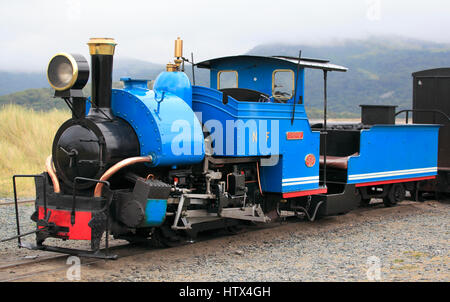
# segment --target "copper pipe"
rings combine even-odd
[[[152,157],[150,156],[146,156],[144,157],[133,157],[125,159],[117,163],[110,168],[104,173],[100,179],[102,181],[106,181],[117,172],[124,167],[138,163],[147,162],[151,163],[152,161]],[[94,193],[94,197],[101,197],[103,185],[103,183],[98,183],[95,188]]]
[[[226,190],[228,193],[229,187],[229,176],[233,174],[232,173],[228,173],[230,174],[227,174],[226,179]]]
[[[257,177],[259,189],[261,196],[264,196],[262,190],[261,186],[260,177],[259,165],[258,161],[256,161]]]
[[[259,181],[255,180],[251,180],[249,181],[245,181],[245,183],[256,183]]]
[[[60,193],[60,184],[53,166],[52,155],[49,155],[46,160],[45,164],[46,170],[50,177],[52,181],[55,194],[56,193]]]

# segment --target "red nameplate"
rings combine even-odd
[[[287,140],[299,140],[303,139],[303,132],[301,131],[297,131],[299,132],[286,132],[287,138]]]

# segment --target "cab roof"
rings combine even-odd
[[[214,65],[228,61],[231,62],[237,59],[253,59],[264,60],[268,62],[272,62],[273,64],[286,63],[291,63],[293,68],[297,67],[299,61],[298,57],[282,56],[265,56],[243,55],[239,55],[235,56],[230,56],[222,57],[211,59],[194,64],[200,68],[212,69]],[[300,58],[300,68],[306,68],[319,69],[329,71],[333,71],[346,72],[348,68],[330,63],[326,60],[306,58]]]

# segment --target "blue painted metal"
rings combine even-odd
[[[124,88],[127,89],[131,90],[132,89],[139,89],[148,90],[148,81],[150,80],[142,79],[133,79],[128,77],[124,77],[120,79],[124,84]]]
[[[214,149],[215,155],[234,157],[255,156],[273,156],[277,158],[276,165],[261,166],[261,181],[263,192],[280,192],[284,193],[315,189],[319,188],[319,165],[318,160],[319,156],[320,134],[311,130],[304,108],[303,104],[296,105],[296,112],[293,125],[291,123],[293,104],[249,102],[239,102],[228,95],[228,104],[223,104],[222,100],[223,94],[215,89],[197,86],[193,86],[193,108],[214,139],[219,138],[215,142]],[[303,132],[303,138],[298,140],[287,140],[287,132]],[[313,167],[306,167],[305,158],[308,154],[313,154],[317,160]],[[231,126],[240,124],[245,131],[239,131]],[[223,132],[223,137],[218,134]]]
[[[164,87],[164,79],[160,79],[160,89],[153,91],[148,89],[144,80],[135,80],[124,78],[125,89],[113,89],[111,105],[113,114],[127,121],[134,129],[139,139],[141,156],[151,155],[153,159],[152,166],[169,166],[199,163],[204,159],[204,139],[200,123],[189,105],[179,97],[170,91],[166,91]]]
[[[162,72],[157,77],[153,86],[153,90],[161,93],[164,92],[170,92],[177,96],[181,99],[185,101],[192,108],[192,87],[189,79],[184,72]]]
[[[86,110],[85,112],[86,116],[87,116],[91,107],[91,96],[90,96],[86,98]]]
[[[167,200],[159,199],[148,199],[145,209],[145,226],[160,226],[164,221],[166,215],[167,205]]]
[[[359,155],[350,157],[348,163],[348,183],[352,184],[421,177],[437,175],[437,154],[439,125],[375,125],[370,129],[361,131],[360,148]]]
[[[217,76],[219,71],[228,70],[235,70],[238,74],[238,88],[245,88],[255,90],[266,94],[270,96],[272,95],[272,77],[275,70],[283,69],[291,70],[294,74],[294,79],[296,79],[297,65],[290,62],[268,57],[236,56],[238,57],[233,57],[214,60],[211,62],[210,83],[210,88],[217,89]],[[300,68],[299,72],[300,72],[297,83],[298,87],[297,94],[297,102],[300,97],[304,98],[304,68]],[[293,103],[293,97],[286,102]]]
[[[214,155],[229,157],[262,157],[260,171],[262,191],[266,192],[287,193],[319,189],[319,157],[320,135],[319,131],[312,131],[306,114],[304,104],[296,104],[294,120],[292,124],[293,97],[285,103],[243,102],[228,96],[226,104],[223,103],[223,93],[217,90],[217,75],[220,70],[234,70],[238,72],[238,87],[250,89],[271,95],[273,72],[278,69],[288,69],[293,71],[295,79],[296,64],[268,57],[253,57],[248,56],[226,58],[210,61],[210,71],[211,87],[192,86],[184,72],[163,72],[156,79],[153,92],[147,89],[147,82],[143,80],[122,79],[126,85],[124,89],[114,89],[112,96],[112,110],[115,115],[126,120],[135,130],[140,142],[141,155],[152,155],[155,159],[153,165],[168,165],[174,167],[181,164],[193,164],[201,162],[204,156],[204,140],[201,125],[212,134]],[[361,130],[360,150],[359,155],[350,157],[348,164],[348,183],[353,184],[437,175],[437,141],[439,125],[375,125],[370,130]],[[164,201],[153,201],[154,210],[149,210],[148,215],[157,215],[146,222],[150,223],[160,223]],[[304,68],[301,68],[297,83],[298,87],[297,94],[298,98],[304,95]],[[181,147],[189,146],[180,155],[173,151],[173,142],[181,140]],[[311,167],[307,166],[305,160],[308,155],[313,155],[317,162]],[[287,132],[301,133],[301,139],[288,139]],[[173,125],[189,127],[188,132]]]

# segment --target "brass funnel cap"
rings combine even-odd
[[[91,38],[88,43],[89,49],[91,55],[114,55],[114,51],[117,44],[113,38]]]

